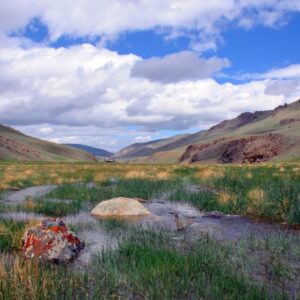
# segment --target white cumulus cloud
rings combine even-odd
[[[260,24],[267,26],[273,26],[284,23],[287,13],[300,11],[300,5],[298,0],[216,0],[212,1],[186,0],[91,0],[45,0],[41,1],[31,0],[16,0],[12,1],[0,1],[0,31],[5,34],[22,30],[34,18],[38,18],[49,28],[49,38],[53,41],[64,35],[75,37],[90,37],[101,36],[104,40],[118,37],[122,33],[130,31],[154,29],[164,33],[169,38],[182,35],[189,36],[192,48],[200,52],[210,49],[216,49],[218,43],[222,41],[221,32],[225,24],[232,22],[247,28]]]
[[[116,149],[144,137],[153,136],[154,132],[165,130],[181,130],[188,131],[192,128],[202,129],[246,111],[271,109],[280,104],[294,100],[293,94],[287,98],[285,94],[265,92],[271,79],[258,79],[244,84],[220,83],[211,78],[204,78],[182,81],[175,83],[153,82],[143,78],[135,78],[131,76],[132,69],[141,58],[134,55],[120,55],[114,52],[89,45],[81,45],[68,48],[55,49],[44,47],[27,49],[16,47],[0,48],[0,63],[1,67],[0,84],[0,118],[2,123],[12,125],[36,136],[63,142],[73,141],[100,146],[107,145],[109,149]]]

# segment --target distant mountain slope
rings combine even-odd
[[[140,143],[136,143],[129,146],[121,150],[117,153],[113,155],[113,158],[119,158],[117,159],[123,158],[127,159],[131,158],[142,157],[147,156],[153,154],[163,147],[168,145],[188,136],[188,134],[184,135],[177,135],[169,138],[156,140],[148,142]]]
[[[96,158],[92,155],[84,151],[66,146],[42,140],[28,136],[12,128],[6,126],[0,125],[0,160],[8,160],[31,161],[96,161]]]
[[[64,145],[80,149],[85,151],[93,155],[103,157],[109,157],[113,155],[114,153],[107,151],[103,149],[94,147],[81,144],[64,144]]]
[[[284,105],[269,111],[260,111],[252,113],[246,112],[231,120],[226,120],[214,126],[207,130],[198,132],[178,138],[174,140],[166,139],[160,141],[160,146],[148,152],[130,152],[130,156],[126,154],[122,157],[137,162],[173,162],[177,161],[186,162],[254,162],[270,160],[287,160],[300,159],[300,99],[288,105]],[[136,150],[136,144],[125,148],[129,149],[133,146]],[[143,144],[144,147],[148,145]]]

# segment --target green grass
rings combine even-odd
[[[116,181],[109,180],[104,182],[96,187],[91,188],[81,184],[74,184],[62,185],[50,193],[47,197],[65,199],[75,199],[84,203],[89,202],[95,204],[101,201],[117,197],[126,197],[148,199],[155,197],[159,197],[164,192],[174,189],[176,186],[183,185],[179,180],[159,180],[137,179],[119,179]]]
[[[216,179],[212,181],[213,186],[221,190],[229,191],[236,196],[236,201],[224,204],[224,211],[244,214],[250,211],[252,214],[268,218],[271,220],[283,222],[287,222],[292,225],[300,224],[300,178],[290,170],[291,168],[287,167],[286,173],[282,176],[278,175],[278,168],[273,167],[265,168],[261,167],[255,168],[233,168],[235,167],[225,169],[225,176],[222,178]],[[259,189],[263,191],[264,194],[262,199],[258,199],[254,204],[249,195],[254,189]],[[246,175],[250,172],[252,178],[247,178]]]
[[[20,249],[21,245],[21,238],[24,230],[25,224],[22,222],[17,222],[10,220],[1,220],[0,218],[0,253],[3,252],[15,251]]]
[[[99,202],[112,198],[119,197],[141,198],[146,200],[156,198],[163,198],[167,200],[189,202],[201,210],[208,211],[216,210],[231,214],[250,214],[266,218],[276,222],[286,222],[292,225],[300,224],[300,182],[299,178],[291,172],[282,177],[272,175],[278,171],[276,168],[226,168],[223,177],[207,179],[195,178],[194,175],[186,175],[182,178],[176,175],[172,179],[166,180],[142,179],[118,179],[114,181],[108,180],[101,183],[94,187],[89,187],[83,184],[67,184],[59,187],[48,195],[47,197],[63,199],[72,199],[71,203],[52,203],[40,200],[36,202],[36,206],[32,210],[35,212],[56,216],[60,216],[78,212],[82,210],[88,211]],[[220,194],[226,192],[233,197],[225,202],[219,200]],[[199,191],[190,191],[188,185],[198,185]],[[180,173],[189,174],[185,171],[180,171]],[[246,177],[250,172],[251,178]],[[257,199],[254,197],[262,197]]]
[[[33,208],[28,209],[24,209],[25,211],[29,211],[41,214],[48,216],[58,217],[62,217],[70,214],[74,214],[79,213],[82,209],[82,202],[77,200],[73,200],[67,203],[63,201],[57,202],[53,202],[45,200],[40,199],[33,201],[34,205]]]
[[[210,240],[204,240],[200,241],[195,245],[190,253],[184,255],[165,245],[161,242],[161,238],[152,236],[152,239],[147,236],[147,240],[130,240],[126,243],[116,252],[109,252],[96,258],[97,268],[100,270],[108,270],[107,276],[110,282],[114,282],[117,288],[120,281],[122,282],[120,296],[126,298],[131,294],[141,295],[147,299],[198,299],[202,298],[219,299],[267,299],[267,294],[260,288],[251,284],[244,278],[242,274],[238,274],[232,266],[226,256],[226,250],[221,247]]]
[[[253,281],[232,258],[232,254],[235,250],[231,247],[221,245],[209,239],[201,239],[192,245],[187,253],[178,252],[175,248],[171,234],[166,232],[158,232],[134,230],[129,233],[128,239],[122,244],[118,250],[110,250],[97,254],[88,268],[73,268],[69,266],[60,266],[42,265],[35,262],[26,262],[21,259],[15,260],[11,269],[8,262],[2,263],[1,267],[6,266],[5,277],[0,278],[0,299],[126,299],[138,295],[144,299],[269,299],[271,295],[273,299],[288,299],[287,294],[283,291],[273,289],[272,294],[268,293],[268,285]]]
[[[177,169],[174,172],[174,174],[180,177],[183,177],[190,176],[196,173],[197,172],[197,168],[191,167],[181,167]]]

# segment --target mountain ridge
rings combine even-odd
[[[185,135],[176,139],[169,138],[160,141],[162,145],[149,152],[136,152],[135,144],[127,147],[124,149],[131,149],[131,155],[122,155],[120,158],[134,162],[174,162],[176,161],[193,163],[195,158],[190,161],[182,159],[188,147],[194,145],[207,145],[215,141],[214,148],[217,140],[221,149],[215,149],[215,156],[208,157],[209,148],[206,149],[206,155],[197,155],[203,158],[198,161],[209,162],[222,162],[220,151],[223,149],[226,153],[226,145],[232,147],[233,144],[239,144],[238,140],[242,139],[240,146],[255,151],[255,143],[261,145],[261,149],[257,149],[257,151],[262,151],[264,138],[269,142],[273,139],[268,135],[275,132],[277,140],[273,145],[275,148],[282,144],[279,141],[284,140],[289,146],[284,149],[280,146],[281,151],[277,151],[271,147],[264,151],[275,151],[276,155],[266,154],[264,159],[273,160],[280,159],[287,160],[300,158],[300,99],[289,104],[280,105],[272,110],[249,112],[245,112],[232,119],[223,121],[213,126],[208,129]],[[143,144],[139,144],[139,149],[143,148]],[[118,157],[118,155],[123,149],[114,156]],[[239,160],[233,162],[241,162],[242,159]],[[237,149],[235,153],[240,153]]]
[[[114,153],[108,151],[104,149],[95,147],[82,144],[72,144],[68,143],[70,144],[62,144],[71,147],[80,149],[85,151],[93,155],[101,157],[109,157],[113,155]]]
[[[155,140],[147,142],[141,143],[135,143],[124,148],[120,150],[120,151],[113,155],[113,158],[120,159],[124,158],[128,158],[140,156],[153,154],[158,149],[160,149],[166,145],[184,137],[189,136],[189,134],[185,134],[183,135],[176,135],[168,138]]]

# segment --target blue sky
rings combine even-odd
[[[282,103],[296,100],[300,93],[300,1],[265,0],[259,1],[251,0],[204,3],[194,0],[133,1],[130,6],[121,0],[102,0],[78,1],[75,6],[70,0],[46,1],[35,6],[33,0],[16,0],[14,5],[9,3],[0,5],[0,65],[2,69],[0,80],[0,114],[1,122],[15,127],[29,134],[52,141],[82,143],[115,151],[129,144],[205,129],[224,119],[231,118],[245,111],[270,109]]]

